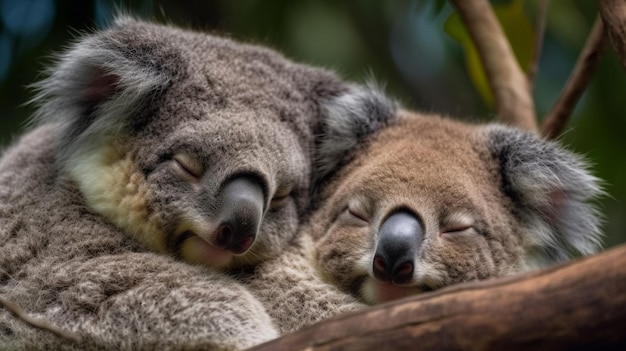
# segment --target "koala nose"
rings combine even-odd
[[[265,200],[262,188],[258,181],[250,177],[242,176],[230,180],[223,186],[221,194],[221,200],[222,210],[219,224],[217,229],[214,234],[214,240],[213,244],[218,247],[229,251],[235,254],[243,254],[251,247],[257,235],[261,222]]]
[[[373,262],[373,271],[376,279],[386,282],[392,282],[398,284],[406,283],[410,281],[413,275],[415,259],[417,255],[420,241],[423,234],[423,230],[419,219],[414,215],[408,212],[399,212],[392,215],[384,221],[379,230],[379,235]]]

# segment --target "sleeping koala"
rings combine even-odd
[[[311,219],[310,234],[315,242],[314,261],[325,280],[368,303],[377,303],[462,282],[504,276],[565,261],[576,254],[589,255],[600,247],[599,215],[591,202],[602,193],[597,179],[590,175],[583,159],[552,142],[542,140],[531,134],[495,124],[471,125],[439,117],[401,111],[393,125],[371,138],[361,150],[350,153],[353,159],[334,176],[330,171],[345,152],[330,137],[323,147],[322,162],[329,171],[321,173],[321,177],[331,178],[320,206]]]
[[[263,303],[281,333],[287,333],[342,312],[364,308],[368,304],[375,304],[463,282],[504,276],[563,261],[575,254],[591,254],[599,248],[599,221],[597,213],[590,201],[602,193],[597,179],[590,175],[582,159],[553,142],[542,140],[531,134],[495,124],[472,125],[437,116],[399,111],[392,116],[374,119],[387,125],[364,140],[354,121],[362,120],[366,111],[334,109],[332,113],[340,113],[342,118],[332,118],[319,142],[318,183],[323,184],[319,204],[298,238],[298,243],[276,259],[261,263],[247,281],[247,286]],[[353,144],[363,146],[351,151]]]
[[[273,51],[204,34],[120,17],[109,29],[83,37],[60,57],[47,78],[38,84],[40,108],[32,129],[5,151],[0,161],[0,294],[25,309],[27,313],[82,335],[82,345],[66,344],[62,340],[28,326],[0,308],[0,344],[10,349],[241,349],[278,336],[263,306],[242,286],[222,271],[253,265],[278,255],[294,238],[300,217],[306,213],[315,134],[336,115],[326,113],[338,104],[347,109],[359,109],[367,103],[368,90],[344,83],[329,72],[293,63]],[[193,266],[177,260],[201,264]]]

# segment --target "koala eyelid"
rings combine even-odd
[[[469,225],[458,225],[460,226],[456,226],[446,227],[443,231],[442,229],[442,234],[455,234],[460,233],[473,229],[473,226]]]
[[[370,222],[360,215],[357,214],[352,211],[346,205],[335,219],[342,225],[353,227],[368,227]]]
[[[352,200],[354,201],[350,201],[344,209],[343,212],[349,221],[354,224],[358,226],[368,226],[370,223],[368,212],[365,207],[363,203],[357,200]]]
[[[178,153],[173,156],[173,159],[179,167],[181,169],[186,173],[196,179],[201,178],[204,173],[204,169],[200,163],[190,155],[186,153]]]
[[[270,207],[273,208],[277,208],[283,205],[286,201],[291,195],[293,190],[293,186],[292,184],[288,184],[288,185],[281,187],[279,187],[272,198],[270,202]]]
[[[347,210],[350,214],[351,215],[365,222],[369,223],[369,220],[363,215],[357,212],[353,209],[348,206],[347,209]]]
[[[441,234],[459,234],[471,230],[476,230],[474,220],[470,215],[464,214],[459,214],[447,219],[442,226]]]

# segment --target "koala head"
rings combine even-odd
[[[597,180],[587,172],[586,164],[577,156],[554,143],[512,128],[496,125],[471,125],[439,117],[400,112],[394,124],[375,133],[339,172],[330,178],[322,192],[323,201],[312,217],[309,229],[315,241],[315,263],[325,279],[369,303],[377,303],[462,282],[503,276],[565,260],[573,255],[593,253],[599,246],[599,221],[597,213],[590,201],[602,193]],[[329,147],[321,155],[321,163],[342,158],[343,150]]]
[[[271,50],[205,34],[119,17],[108,29],[81,38],[60,57],[47,78],[38,84],[40,109],[35,123],[58,126],[58,172],[76,184],[89,208],[126,233],[135,237],[150,249],[160,253],[175,254],[192,263],[200,263],[221,269],[256,263],[279,253],[294,235],[299,219],[307,209],[314,138],[332,109],[327,108],[347,99],[357,110],[361,100],[346,97],[367,95],[367,89],[347,85],[328,72],[293,63]]]

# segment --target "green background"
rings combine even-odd
[[[143,17],[163,20],[187,27],[228,35],[237,39],[273,47],[294,60],[333,69],[347,79],[359,82],[372,78],[386,84],[386,91],[408,107],[424,111],[432,111],[470,120],[488,121],[493,114],[476,90],[465,64],[463,46],[446,33],[443,26],[453,10],[445,1],[373,0],[274,0],[173,1],[167,0],[115,2],[106,0],[75,1],[51,0],[0,0],[0,145],[4,146],[20,133],[33,110],[27,103],[34,93],[26,87],[40,78],[40,73],[51,61],[51,55],[59,51],[80,33],[103,27],[118,8]],[[607,196],[600,200],[604,215],[605,246],[609,247],[626,241],[626,115],[626,72],[620,65],[613,51],[609,49],[605,53],[588,89],[580,101],[561,141],[571,149],[585,155],[593,164],[594,173],[605,181]],[[557,98],[574,64],[597,13],[596,2],[586,0],[550,1],[544,42],[534,94],[539,116],[544,116]],[[514,48],[523,49],[533,45],[520,31],[519,19],[534,24],[537,11],[537,1],[513,1],[524,6],[522,13],[502,23],[512,35]],[[496,6],[510,6],[512,1],[493,1]]]

